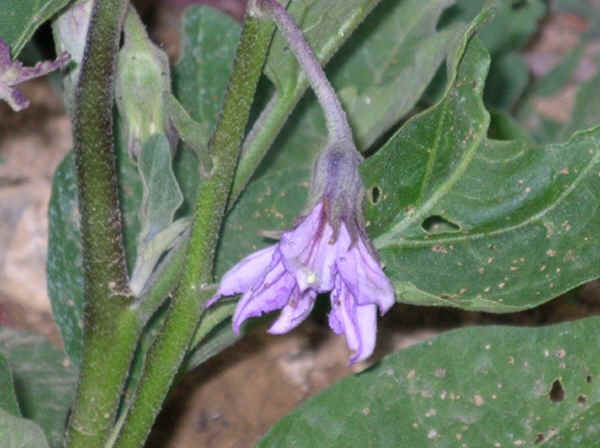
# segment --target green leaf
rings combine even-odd
[[[14,388],[13,376],[10,367],[6,358],[0,353],[0,409],[4,410],[13,415],[17,416],[21,415]]]
[[[0,38],[10,45],[13,58],[16,58],[26,44],[32,37],[38,27],[48,20],[69,3],[69,0],[3,0],[2,5],[3,14],[0,14]]]
[[[478,32],[480,37],[492,55],[492,64],[488,81],[486,85],[484,98],[486,103],[493,107],[508,110],[512,109],[523,94],[529,80],[529,70],[521,55],[515,51],[527,44],[537,31],[539,23],[546,13],[547,8],[543,0],[457,0],[456,4],[448,10],[441,20],[441,24],[449,24],[459,22],[470,22],[487,5],[493,5],[496,11],[493,18]]]
[[[178,225],[174,226],[173,220],[177,210],[183,202],[183,196],[172,168],[172,156],[169,142],[164,134],[154,134],[144,144],[138,158],[138,168],[143,186],[143,194],[138,215],[141,227],[137,239],[137,260],[131,279],[130,286],[135,295],[139,294],[159,259],[171,246],[176,237],[185,230],[186,226]],[[164,231],[169,228],[173,228],[167,235]]]
[[[462,24],[437,31],[436,27],[441,14],[451,4],[453,0],[436,0],[425,2],[418,0],[399,2],[384,2],[367,18],[368,24],[358,29],[349,46],[344,48],[334,60],[332,79],[351,122],[357,145],[362,150],[366,149],[381,135],[387,131],[413,108],[457,39],[464,32]],[[334,66],[339,60],[344,64],[341,69]]]
[[[63,433],[66,426],[69,409],[74,399],[77,377],[76,372],[63,352],[54,347],[47,339],[41,336],[0,327],[0,354],[7,359],[14,375],[14,383],[17,398],[23,417],[32,420],[40,425],[47,437],[51,448],[62,448]]]
[[[529,68],[521,55],[516,52],[510,52],[499,56],[492,59],[489,76],[485,88],[484,96],[486,104],[496,108],[509,111],[513,109],[524,93],[529,82]]]
[[[184,369],[188,371],[191,370],[235,343],[246,334],[246,329],[244,325],[239,334],[233,333],[231,318],[227,317],[232,315],[236,304],[232,302],[223,302],[225,303],[216,304],[203,315],[199,329],[196,333],[191,345],[193,347],[189,352],[186,359]],[[203,328],[212,328],[208,332]]]
[[[379,152],[365,162],[362,167],[368,200],[365,209],[369,232],[396,289],[397,301],[424,305],[440,305],[496,312],[517,311],[535,306],[599,275],[600,257],[595,236],[600,225],[600,210],[596,207],[582,208],[582,204],[595,204],[600,194],[600,129],[577,134],[566,144],[538,148],[527,140],[497,141],[486,137],[490,117],[482,103],[481,94],[489,62],[489,55],[477,38],[472,38],[464,54],[459,51],[448,91],[438,105],[408,121]]]
[[[479,14],[482,9],[493,6],[495,10],[494,18],[480,31],[479,35],[490,53],[506,52],[518,49],[525,45],[537,30],[539,21],[544,17],[547,7],[543,0],[457,0],[455,5],[444,16],[441,24],[445,24],[457,21],[470,22]]]
[[[83,340],[83,309],[84,305],[83,286],[82,248],[75,173],[74,155],[71,150],[65,157],[54,173],[51,196],[49,206],[49,228],[47,270],[48,293],[51,301],[54,319],[61,333],[62,341],[66,352],[73,363],[79,365],[81,357]]]
[[[179,134],[179,138],[189,145],[199,154],[207,151],[209,136],[208,123],[199,123],[193,120],[175,97],[172,94],[167,96],[166,105],[168,114]]]
[[[154,134],[165,134],[170,136],[169,141],[176,143],[175,137],[170,135],[172,131],[166,110],[166,99],[171,93],[171,85],[169,61],[166,53],[153,43],[149,37],[145,27],[134,8],[130,7],[127,12],[123,26],[123,33],[124,43],[119,52],[117,60],[117,70],[115,88],[115,96],[129,153],[135,158]]]
[[[49,446],[46,438],[40,426],[29,420],[15,416],[0,408],[0,445],[4,448],[48,448]]]
[[[448,31],[436,32],[434,26],[446,2],[437,0],[429,3],[410,1],[397,2],[385,0],[357,30],[348,44],[330,64],[332,82],[345,101],[350,122],[359,123],[360,135],[365,136],[364,144],[380,137],[390,124],[402,118],[412,109],[445,56],[430,46],[442,36],[452,40]],[[217,274],[221,275],[246,255],[273,242],[260,236],[266,230],[285,230],[304,209],[314,157],[327,142],[327,133],[322,113],[311,94],[305,98],[294,111],[253,180],[246,189],[227,218],[217,258]],[[309,17],[320,17],[316,12],[324,10],[322,1]],[[399,99],[395,108],[387,101],[391,98]],[[400,25],[408,27],[399,37],[398,28],[403,29]],[[379,116],[387,125],[372,119]],[[363,67],[375,67],[373,73]],[[319,27],[327,27],[326,23],[319,22]],[[398,62],[390,63],[393,58],[398,58]],[[372,81],[380,84],[371,86]],[[319,20],[325,21],[328,15]],[[441,46],[447,49],[448,43]],[[391,46],[392,41],[398,44]]]
[[[240,34],[240,26],[233,19],[213,8],[205,6],[194,6],[187,9],[182,19],[182,42],[183,50],[181,59],[173,69],[173,79],[175,95],[195,121],[207,126],[212,132],[227,84]]]
[[[488,131],[488,138],[496,140],[520,140],[529,142],[531,144],[535,143],[533,139],[514,117],[503,110],[490,110],[491,120],[490,127]]]
[[[167,102],[170,114],[182,134],[181,139],[197,151],[202,137],[201,132],[205,134],[207,143],[216,121],[226,89],[241,31],[239,24],[226,15],[213,8],[205,6],[192,6],[186,9],[182,19],[182,58],[173,69],[174,93],[180,104],[174,105],[172,100]],[[191,216],[197,185],[211,167],[211,160],[200,152],[195,154],[191,151],[179,150],[174,161],[174,169],[185,198],[184,204],[177,216]]]
[[[538,444],[561,447],[596,446],[599,431],[598,418],[600,399],[600,368],[597,362],[597,348],[600,343],[600,335],[597,331],[600,319],[590,318],[575,322],[542,328],[486,327],[462,329],[448,333],[386,357],[371,368],[358,375],[345,379],[318,396],[305,403],[275,425],[257,446],[261,447],[292,446],[297,448],[318,446],[335,447],[469,447],[526,447]]]

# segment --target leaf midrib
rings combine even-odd
[[[426,247],[440,244],[441,243],[451,243],[476,240],[482,238],[498,236],[508,232],[520,229],[530,224],[534,224],[561,204],[585,179],[594,166],[600,162],[600,151],[596,150],[594,157],[592,157],[587,165],[569,186],[567,189],[563,190],[554,203],[550,206],[527,218],[519,223],[506,227],[486,232],[482,231],[465,235],[455,235],[444,238],[439,238],[424,240],[411,240],[399,238],[390,244],[379,245],[377,241],[382,240],[386,241],[393,239],[375,238],[375,244],[378,249],[385,247],[397,247],[395,248],[408,247],[412,248],[419,247]]]

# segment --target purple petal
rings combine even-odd
[[[13,61],[10,54],[10,49],[7,43],[0,39],[0,99],[7,101],[13,110],[19,111],[27,107],[29,103],[20,90],[14,87],[22,82],[45,75],[66,65],[70,60],[69,54],[65,52],[61,53],[54,61],[45,61],[37,63],[34,67],[23,67],[22,63],[18,61]]]
[[[344,282],[356,299],[358,305],[377,304],[382,314],[386,312],[395,302],[393,288],[389,280],[377,262],[372,256],[365,245],[361,238],[348,250],[338,252],[337,268]],[[343,224],[339,235],[341,240],[343,234],[348,233]]]
[[[273,258],[277,245],[274,245],[253,253],[243,259],[225,273],[221,280],[218,291],[204,306],[209,307],[217,301],[221,296],[229,296],[246,292],[265,276],[269,267],[273,263]]]
[[[305,291],[308,287],[320,292],[330,291],[333,287],[335,272],[336,244],[331,244],[333,230],[322,215],[322,204],[318,203],[308,217],[294,230],[283,235],[280,245],[286,268],[295,275],[300,291]]]
[[[279,317],[272,325],[269,329],[268,332],[272,334],[281,334],[289,332],[306,319],[312,310],[316,299],[316,292],[310,290],[303,293],[299,292],[298,288],[295,288],[295,290],[287,305],[283,308]]]
[[[12,59],[10,53],[10,48],[8,44],[4,40],[0,39],[0,73],[7,71],[12,65]]]
[[[322,204],[318,203],[311,212],[296,228],[283,234],[280,241],[280,246],[283,256],[288,259],[293,259],[298,257],[303,254],[309,245],[319,233],[319,229],[322,225]]]
[[[375,304],[361,305],[356,304],[355,299],[342,281],[338,277],[336,280],[336,287],[331,295],[332,306],[332,310],[329,317],[329,323],[333,331],[337,333],[344,333],[347,345],[354,353],[350,359],[348,364],[352,364],[363,360],[369,357],[375,348],[377,327],[377,307]]]
[[[272,270],[268,272],[260,286],[249,289],[243,296],[237,305],[233,318],[233,329],[237,334],[241,325],[245,320],[251,317],[256,317],[284,307],[288,302],[293,291],[296,285],[295,279],[287,272],[280,262]]]

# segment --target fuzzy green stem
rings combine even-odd
[[[125,261],[113,139],[113,122],[112,118],[114,69],[122,21],[128,4],[128,0],[102,0],[94,3],[76,95],[73,129],[77,171],[83,253],[85,291],[84,352],[75,406],[66,437],[66,446],[72,448],[98,448],[103,447],[113,422],[123,386],[141,330],[137,317],[129,308],[133,298],[128,288],[128,278]]]
[[[168,312],[163,329],[150,351],[134,402],[115,445],[116,448],[139,448],[146,439],[190,344],[203,311],[205,302],[213,291],[211,284],[214,255],[222,220],[229,195],[242,141],[257,83],[262,70],[273,31],[272,24],[248,17],[245,23],[220,117],[209,149],[216,159],[214,174],[200,185],[196,200],[195,216],[181,279]]]

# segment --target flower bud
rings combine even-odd
[[[164,52],[152,43],[142,23],[136,13],[131,8],[127,15],[124,26],[124,44],[119,53],[117,64],[116,95],[118,110],[125,123],[125,133],[129,153],[132,157],[136,158],[144,144],[153,134],[166,134],[173,148],[176,141],[175,132],[169,121],[165,103],[170,90],[170,75],[168,58]]]

